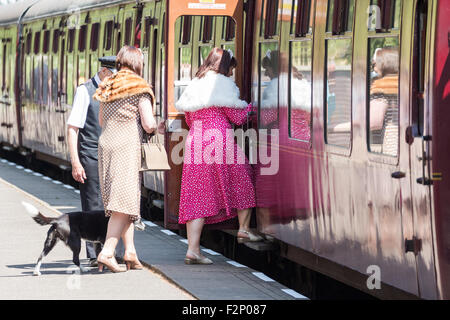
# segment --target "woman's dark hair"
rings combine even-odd
[[[207,72],[211,70],[224,75],[228,76],[230,68],[235,68],[237,65],[237,60],[233,57],[232,57],[228,51],[217,47],[212,49],[208,56],[202,65],[201,65],[196,74],[195,77],[200,78],[204,77]]]

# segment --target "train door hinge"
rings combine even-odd
[[[405,239],[405,253],[412,252],[416,255],[421,251],[422,247],[422,240],[415,237],[411,238],[413,239]]]
[[[416,180],[418,184],[421,184],[427,186],[433,185],[433,181],[431,179],[423,177],[421,177]]]

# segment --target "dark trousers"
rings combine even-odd
[[[87,179],[85,179],[85,182],[79,184],[80,190],[81,204],[83,212],[98,210],[104,210],[103,203],[101,195],[99,179],[98,168],[98,160],[80,155],[80,161],[85,171]],[[87,258],[96,258],[102,249],[101,244],[86,241],[86,250]]]
[[[101,194],[98,170],[98,160],[80,155],[80,161],[85,171],[87,178],[84,183],[79,183],[82,209],[84,211],[104,210]],[[86,241],[86,250],[87,258],[92,259],[97,257],[102,248],[102,244]],[[116,250],[116,256],[123,256],[124,250],[123,242],[120,238]]]

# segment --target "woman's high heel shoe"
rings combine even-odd
[[[238,243],[251,242],[255,242],[262,241],[263,239],[262,237],[253,233],[252,232],[243,230],[239,230],[238,233],[242,233],[247,235],[247,237],[239,237],[238,235],[237,239]]]
[[[99,272],[102,272],[105,265],[109,270],[110,270],[115,273],[118,272],[124,272],[127,270],[124,268],[119,266],[117,262],[114,257],[114,256],[107,257],[106,255],[100,253],[97,258],[98,268]]]
[[[127,270],[133,269],[138,270],[142,270],[143,268],[143,266],[137,258],[136,253],[125,253],[123,258],[126,264],[127,268]]]

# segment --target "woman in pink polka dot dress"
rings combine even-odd
[[[214,48],[198,71],[196,75],[177,102],[175,107],[180,111],[185,112],[185,118],[190,130],[186,142],[182,177],[179,219],[179,224],[187,224],[188,248],[186,255],[185,264],[211,264],[211,260],[202,256],[200,252],[200,236],[204,224],[217,223],[238,216],[240,227],[238,234],[238,241],[258,241],[262,238],[249,231],[251,208],[255,207],[255,192],[252,177],[252,169],[244,153],[234,142],[232,124],[241,125],[246,121],[247,114],[253,107],[239,98],[239,89],[230,77],[237,63],[235,58],[227,51],[218,48]]]

